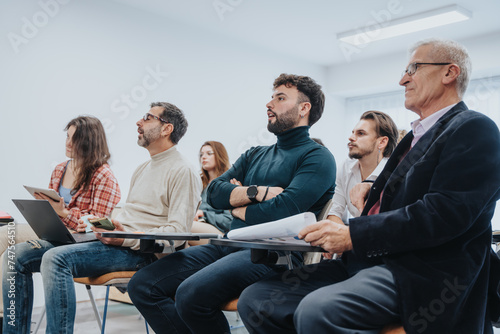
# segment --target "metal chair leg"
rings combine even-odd
[[[101,316],[98,310],[93,294],[91,290],[91,286],[89,285],[85,285],[92,305],[95,316],[99,326],[99,328],[101,331],[102,333],[103,323],[102,325],[103,322],[101,318]]]
[[[45,315],[46,309],[44,305],[42,311],[42,312],[37,322],[35,330],[34,329],[33,334],[37,334],[38,331],[42,321]]]
[[[106,319],[107,313],[108,304],[109,296],[109,291],[110,287],[109,284],[106,288],[105,307],[104,305],[103,315],[102,326],[101,330],[101,334],[104,334],[105,328]]]
[[[106,286],[106,293],[104,309],[102,319],[98,309],[90,285],[85,285],[87,290],[92,307],[101,332],[101,334],[104,334],[106,321],[108,304],[109,298],[110,285]],[[32,333],[37,334],[38,331],[46,312],[46,309],[44,305],[42,312],[36,325],[36,327]],[[146,329],[146,333],[149,334],[149,327],[145,318],[144,320]]]

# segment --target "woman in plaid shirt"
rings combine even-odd
[[[56,166],[51,177],[49,188],[56,190],[64,200],[57,202],[42,194],[37,195],[37,199],[47,199],[66,226],[76,231],[81,232],[85,231],[86,223],[79,221],[80,217],[88,214],[98,217],[108,216],[119,201],[121,197],[119,186],[107,162],[110,156],[103,127],[100,121],[96,118],[88,116],[80,116],[69,122],[65,129],[67,133],[66,148],[66,156],[71,159]]]
[[[65,128],[67,132],[66,147],[66,156],[71,159],[57,165],[52,174],[49,187],[59,193],[61,200],[57,202],[42,194],[36,194],[36,198],[48,200],[65,225],[72,230],[84,233],[86,225],[80,218],[86,215],[93,215],[99,217],[108,216],[121,198],[120,190],[116,179],[107,163],[110,157],[104,129],[101,123],[97,118],[90,116],[80,116],[70,121]],[[19,243],[38,238],[28,224],[17,224],[16,229],[16,242]],[[0,229],[0,256],[7,249],[8,243],[6,225]],[[3,316],[3,309],[2,296],[0,292],[0,317]]]

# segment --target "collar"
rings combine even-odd
[[[416,120],[411,123],[411,127],[413,132],[414,137],[411,144],[412,148],[424,134],[448,111],[453,108],[457,104],[453,104],[446,107],[434,113],[422,120],[420,119]]]
[[[168,158],[170,155],[177,151],[176,146],[177,145],[175,145],[170,148],[162,152],[158,153],[151,157],[151,160],[154,161],[161,161]]]
[[[301,127],[296,127],[285,131],[277,135],[277,147],[282,148],[298,146],[307,142],[310,140],[309,133],[309,126],[299,126]]]
[[[367,180],[375,180],[380,174],[388,160],[387,156],[382,158],[382,159],[376,167],[366,179]],[[355,159],[350,159],[351,163],[350,161],[349,171],[351,174],[355,172],[359,172],[360,174],[360,165],[359,160]]]

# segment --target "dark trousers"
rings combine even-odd
[[[384,265],[376,266],[362,270],[354,274],[349,273],[342,262],[338,260],[332,260],[282,273],[256,283],[246,288],[240,297],[238,304],[238,310],[246,326],[250,333],[268,334],[293,333],[312,333],[316,334],[329,333],[350,333],[377,334],[384,325],[399,321],[396,287],[391,273]]]
[[[230,333],[229,326],[225,317],[221,310],[221,305],[239,296],[246,287],[263,278],[268,277],[284,270],[281,266],[271,266],[251,263],[250,250],[210,245],[202,245],[186,249],[169,255],[140,270],[134,275],[129,284],[129,293],[133,302],[157,334],[164,333]]]

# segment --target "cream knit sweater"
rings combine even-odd
[[[152,156],[150,160],[140,165],[133,174],[127,199],[122,211],[116,218],[124,227],[126,231],[139,231],[152,233],[157,232],[181,233],[190,232],[197,207],[200,200],[201,186],[200,176],[195,172],[193,167],[187,162],[174,146],[168,150]],[[129,247],[134,250],[138,250],[140,242],[134,239],[125,239],[122,247]],[[176,241],[176,248],[184,242]]]

